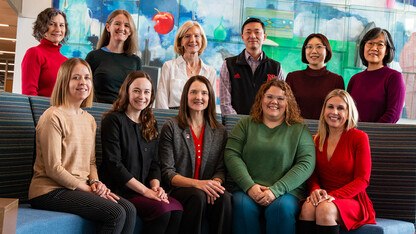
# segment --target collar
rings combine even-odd
[[[44,38],[42,40],[41,38],[40,44],[52,47],[55,47],[59,49],[62,47],[62,44],[55,45],[55,44],[48,40]]]
[[[247,61],[250,60],[257,62],[258,62],[262,61],[263,57],[263,50],[261,53],[258,59],[257,60],[253,60],[255,59],[246,51],[248,50],[244,50],[245,54],[245,58]]]

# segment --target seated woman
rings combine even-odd
[[[114,194],[102,183],[98,179],[94,153],[95,149],[96,123],[93,117],[80,107],[91,107],[93,97],[92,76],[91,70],[87,62],[79,58],[73,58],[64,62],[58,72],[57,80],[51,96],[51,107],[42,114],[36,127],[36,157],[33,176],[29,190],[29,203],[35,208],[76,214],[86,219],[96,221],[102,224],[99,233],[132,233],[135,227],[136,209],[130,202]]]
[[[314,139],[316,151],[316,167],[314,173],[308,181],[311,193],[303,204],[297,229],[299,233],[315,233],[315,223],[316,225],[316,233],[339,233],[340,224],[347,230],[355,229],[365,224],[375,224],[375,212],[365,190],[368,185],[371,171],[371,157],[369,141],[367,134],[355,128],[358,121],[358,112],[352,98],[346,91],[337,89],[327,95],[322,110],[317,134]]]
[[[287,75],[286,81],[290,86],[293,93],[300,108],[302,117],[308,119],[319,119],[321,109],[326,96],[329,92],[335,89],[345,89],[344,81],[342,77],[327,70],[327,68],[325,64],[329,62],[332,56],[332,50],[329,41],[323,34],[317,33],[313,33],[308,36],[303,43],[302,52],[302,62],[308,65],[306,69],[292,72]]]
[[[201,229],[204,218],[208,218],[210,233],[231,233],[232,209],[231,196],[222,185],[225,179],[225,168],[223,160],[223,155],[227,137],[226,129],[216,119],[214,91],[208,79],[200,75],[189,78],[184,87],[181,98],[178,116],[168,119],[161,130],[159,149],[162,165],[162,177],[164,181],[170,188],[170,195],[180,201],[184,208],[180,231],[181,234],[187,233],[196,234],[201,233]]]
[[[143,233],[177,233],[181,219],[182,207],[178,201],[168,196],[160,185],[160,166],[158,158],[158,137],[157,124],[152,111],[152,106],[155,96],[152,84],[148,73],[137,71],[129,74],[122,85],[118,97],[110,111],[105,114],[101,124],[101,133],[103,160],[99,173],[102,179],[113,191],[126,198],[136,206],[137,213],[144,222]]]
[[[225,163],[231,176],[240,189],[233,193],[234,221],[234,233],[260,233],[264,230],[268,233],[295,233],[295,224],[299,211],[298,201],[305,197],[305,189],[303,185],[312,173],[315,165],[315,157],[313,139],[307,127],[303,122],[296,101],[288,84],[280,80],[271,80],[262,85],[259,90],[249,116],[238,121],[230,134],[225,151]]]

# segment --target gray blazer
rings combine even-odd
[[[189,126],[183,129],[178,125],[178,120],[174,117],[167,120],[164,124],[160,133],[159,146],[159,154],[161,162],[162,172],[162,179],[165,184],[171,188],[172,188],[171,181],[175,175],[181,175],[189,178],[193,178],[195,170],[195,158],[196,154],[192,134]],[[225,128],[223,125],[213,130],[206,121],[204,133],[202,154],[200,172],[200,179],[203,180],[215,178],[219,178],[225,183],[225,167],[223,158],[225,147],[227,140],[227,133]]]

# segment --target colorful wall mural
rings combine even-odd
[[[238,54],[245,48],[240,36],[242,24],[246,18],[252,16],[260,18],[266,25],[268,36],[263,48],[267,55],[281,63],[285,74],[295,70],[303,69],[307,66],[301,62],[301,47],[305,38],[311,33],[319,32],[325,34],[330,41],[333,51],[333,57],[327,65],[328,69],[343,76],[346,86],[351,76],[363,70],[358,53],[358,43],[366,32],[374,27],[386,28],[392,34],[397,56],[389,66],[403,73],[407,87],[406,107],[402,117],[416,119],[416,67],[415,52],[416,12],[416,0],[291,0],[209,0],[158,0],[154,1],[104,0],[100,1],[90,0],[54,0],[53,5],[67,13],[70,30],[69,43],[62,48],[62,53],[68,57],[85,57],[88,52],[94,49],[104,26],[107,17],[114,9],[127,9],[135,20],[139,35],[140,56],[146,68],[159,70],[165,61],[176,58],[173,48],[173,42],[178,28],[187,20],[199,21],[208,36],[208,47],[201,56],[205,63],[214,67],[218,73],[225,58]],[[155,26],[155,18],[160,19],[159,24]]]

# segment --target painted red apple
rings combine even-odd
[[[159,34],[166,34],[168,33],[173,29],[174,25],[174,18],[172,14],[168,12],[159,12],[159,10],[155,8],[155,9],[158,13],[154,15],[152,19],[155,23],[154,28]]]

